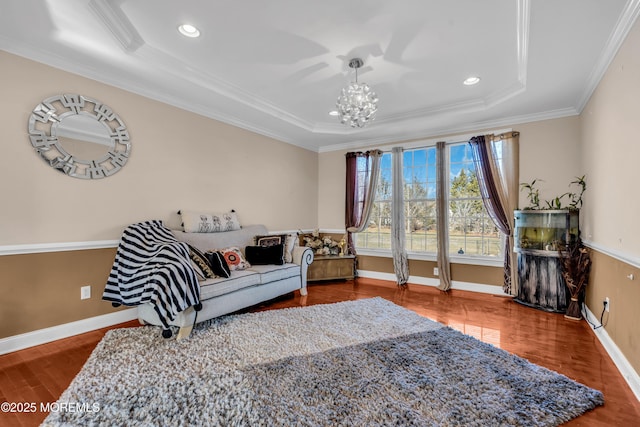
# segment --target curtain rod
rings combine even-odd
[[[519,132],[508,128],[509,129],[499,129],[494,131],[480,132],[472,134],[455,135],[444,138],[436,138],[410,142],[406,144],[399,144],[382,148],[379,149],[384,152],[391,152],[392,148],[399,145],[405,149],[411,149],[433,147],[440,141],[444,141],[446,146],[448,146],[468,142],[473,136],[492,135],[502,138],[510,134],[515,137],[519,135]]]

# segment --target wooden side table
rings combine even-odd
[[[353,279],[355,276],[355,255],[346,255],[342,256],[334,255],[314,255],[314,259],[311,265],[309,266],[307,280],[310,281],[315,281],[341,279]]]

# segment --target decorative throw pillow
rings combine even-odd
[[[287,234],[282,234],[278,235],[258,235],[254,237],[254,241],[256,246],[271,246],[275,245],[284,244],[286,239]]]
[[[293,257],[292,255],[294,247],[299,245],[299,237],[298,233],[291,233],[286,235],[284,253],[284,259],[287,264],[293,262]]]
[[[182,219],[182,224],[185,232],[198,233],[210,233],[231,231],[238,230],[241,228],[237,215],[233,210],[229,212],[219,213],[201,213],[181,210],[179,213]]]
[[[208,258],[199,249],[189,244],[189,255],[192,262],[194,264],[200,269],[201,275],[207,278],[213,278],[217,276],[214,273],[209,264]]]
[[[226,262],[230,270],[230,271],[243,270],[250,267],[251,265],[244,257],[242,253],[238,247],[231,247],[220,250],[223,255]]]
[[[279,235],[260,235],[254,236],[254,245],[257,246],[268,247],[278,245],[282,245],[283,254],[282,255],[284,260],[284,244],[286,240],[286,236],[284,233]],[[246,255],[246,248],[245,253]]]
[[[266,264],[284,265],[284,260],[283,253],[284,244],[275,244],[277,245],[263,246],[247,246],[245,249],[246,258],[251,264],[258,265],[268,265]]]
[[[204,272],[196,262],[192,259],[190,259],[190,263],[192,267],[196,273],[197,276],[199,281],[207,279],[205,278]]]
[[[289,234],[267,235],[259,235],[254,237],[254,241],[255,245],[260,246],[269,246],[281,244],[283,245],[283,258],[285,263],[291,263],[293,259],[292,256],[293,248],[298,242],[298,233],[291,233]]]
[[[216,276],[220,277],[229,278],[230,276],[230,269],[225,259],[223,254],[219,251],[207,251],[205,254],[207,257],[210,266]]]

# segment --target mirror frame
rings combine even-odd
[[[82,179],[101,179],[112,175],[119,171],[126,163],[130,155],[131,145],[128,130],[121,118],[108,106],[92,98],[76,94],[64,94],[49,97],[35,107],[30,115],[28,124],[29,136],[31,144],[39,156],[53,168],[69,176]],[[73,115],[81,115],[92,118],[105,126],[105,138],[109,138],[112,146],[105,155],[95,159],[83,159],[70,153],[62,146],[55,131],[57,124],[62,123],[65,118]]]

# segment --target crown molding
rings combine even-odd
[[[25,43],[17,43],[14,39],[10,41],[0,35],[0,49],[13,54],[38,62],[57,69],[87,78],[157,101],[212,119],[283,142],[309,150],[314,150],[282,133],[278,133],[230,115],[193,103],[187,103],[183,99],[171,96],[164,93],[148,89],[141,86],[135,81],[126,76],[111,72],[107,73],[80,63],[71,64],[68,59],[48,50],[43,50]]]
[[[380,138],[360,138],[356,141],[339,144],[326,145],[313,148],[282,133],[278,133],[233,116],[216,111],[194,103],[188,103],[181,99],[144,88],[125,76],[102,72],[82,64],[70,64],[68,60],[50,51],[41,50],[25,43],[10,42],[0,35],[0,48],[6,51],[58,69],[88,78],[161,102],[252,132],[311,151],[319,153],[366,147],[370,145],[395,143],[404,140],[398,136],[388,136]],[[440,135],[467,132],[475,130],[566,117],[580,114],[574,108],[567,108],[528,115],[515,116],[456,126],[429,129],[410,138],[411,139],[421,139]],[[359,131],[347,132],[357,136]]]
[[[581,96],[577,101],[576,105],[576,109],[580,114],[585,107],[610,65],[634,24],[640,13],[640,0],[628,0],[623,11],[618,20],[614,29],[610,35],[597,63],[590,73],[585,89]]]
[[[576,107],[533,114],[446,127],[431,126],[414,135],[398,133],[394,135],[375,138],[362,138],[366,130],[350,128],[339,124],[306,121],[251,93],[200,70],[189,69],[189,73],[180,73],[181,68],[175,69],[175,59],[144,43],[137,47],[136,35],[126,29],[125,19],[132,26],[120,8],[120,2],[107,0],[90,0],[89,5],[128,53],[141,58],[153,58],[159,55],[162,62],[161,73],[188,80],[192,84],[219,94],[257,112],[263,113],[311,134],[309,138],[301,137],[299,132],[289,132],[283,127],[277,129],[251,120],[221,111],[216,108],[191,102],[187,100],[145,87],[123,72],[92,67],[86,62],[71,64],[69,59],[24,42],[0,38],[0,47],[9,52],[146,97],[255,133],[314,152],[326,152],[378,144],[388,144],[407,139],[419,139],[441,134],[458,133],[480,129],[563,117],[580,114],[632,26],[640,12],[640,0],[628,0],[598,64],[591,73],[588,86]],[[526,90],[529,42],[530,0],[517,0],[517,46],[518,80],[507,87],[482,99],[407,112],[378,118],[377,122],[383,124],[398,124],[416,117],[458,114],[465,111],[488,109]],[[334,145],[323,145],[322,135],[338,135],[353,141]]]
[[[156,64],[162,64],[161,70],[165,73],[211,91],[253,109],[311,133],[318,134],[357,135],[360,130],[338,125],[306,120],[252,93],[214,75],[190,66],[187,73],[175,66],[181,63],[178,59],[144,43],[142,49],[127,49],[126,44],[122,42],[123,30],[131,27],[135,32],[135,28],[117,3],[106,0],[91,0],[91,7],[102,12],[100,16],[103,23],[128,51],[144,60],[149,60]],[[378,118],[376,122],[386,124],[397,123],[415,118],[485,110],[501,103],[525,91],[527,70],[530,9],[529,0],[517,0],[516,29],[517,81],[481,99],[407,111]],[[233,117],[233,124],[243,128],[262,133],[259,128]],[[216,111],[199,113],[226,122],[229,117]],[[157,95],[151,97],[156,99]]]
[[[344,150],[357,149],[385,144],[399,143],[403,141],[416,140],[439,137],[438,140],[441,140],[443,135],[453,135],[476,131],[483,129],[497,128],[525,123],[575,116],[579,114],[574,108],[566,108],[524,115],[514,116],[491,120],[469,123],[464,125],[429,129],[419,134],[412,135],[410,139],[400,139],[396,137],[371,138],[340,144],[334,144],[327,146],[322,146],[317,150],[320,153]]]
[[[104,0],[90,0],[89,7],[94,13],[103,23],[121,45],[126,52],[134,52],[145,43],[140,35],[121,9],[118,4]]]

